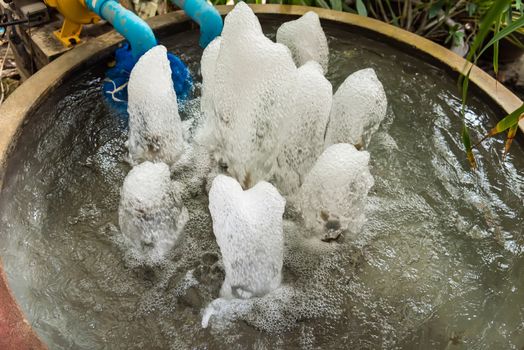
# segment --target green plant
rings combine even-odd
[[[356,0],[265,0],[271,4],[279,4],[313,6],[354,13],[364,16],[369,16],[413,32],[443,44],[449,44],[453,47],[460,48],[457,52],[461,54],[465,54],[469,45],[475,37],[479,27],[480,21],[494,4],[499,3],[497,0]],[[511,9],[505,13],[507,18],[501,22],[501,29],[521,17],[524,9],[523,0],[514,0],[511,5]],[[504,38],[516,45],[524,47],[518,38],[513,34]],[[215,4],[225,4],[228,0],[213,0]],[[249,3],[261,3],[263,0],[245,0]],[[495,26],[491,26],[491,31],[496,31]],[[524,35],[524,30],[520,30]]]
[[[499,47],[500,41],[505,39],[524,28],[524,16],[522,13],[522,4],[521,0],[497,0],[496,2],[492,2],[491,6],[485,10],[480,22],[479,29],[474,39],[466,58],[469,63],[476,64],[479,58],[491,47],[493,47],[493,55],[492,64],[496,75],[498,72],[498,63]],[[462,134],[463,143],[466,150],[467,157],[472,168],[476,168],[476,161],[473,152],[473,148],[478,145],[487,138],[498,134],[508,130],[504,154],[507,154],[518,129],[519,120],[524,119],[524,104],[498,122],[494,128],[475,145],[472,144],[469,130],[465,122],[465,107],[467,100],[469,81],[472,66],[471,64],[464,68],[460,80],[462,87],[462,116],[464,120]],[[488,36],[493,31],[493,37],[485,45],[484,43]],[[515,10],[520,11],[520,16],[514,17]]]
[[[456,1],[444,0],[430,0],[426,1],[408,0],[366,0],[367,13],[370,13],[373,17],[414,32],[433,40],[446,43],[451,42],[456,45],[464,42],[468,44],[474,39],[479,29],[480,21],[493,6],[500,1],[496,0],[462,0]],[[501,29],[522,17],[524,7],[521,0],[514,0],[504,13],[505,19],[499,22]],[[519,46],[523,46],[519,39],[514,35],[510,35],[504,38]],[[496,23],[492,23],[490,30],[493,32],[497,30]],[[355,9],[358,14],[365,15],[357,6]],[[519,32],[524,33],[522,27]]]
[[[522,0],[516,0],[511,2],[510,6],[509,4],[506,9],[502,15],[502,20],[498,23],[492,23],[492,29],[495,30],[497,24],[501,25],[502,29],[507,25],[509,25],[518,20],[523,16],[524,12],[524,5]],[[483,16],[499,1],[489,0],[477,0],[476,3],[477,8],[476,12],[477,12],[479,16]],[[523,45],[519,39],[519,38],[512,34],[511,34],[504,38],[510,41],[516,45],[522,47]],[[516,31],[524,35],[524,28],[520,27]]]

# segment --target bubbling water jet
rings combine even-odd
[[[207,122],[211,123],[207,130],[213,130],[206,144],[216,160],[226,164],[228,173],[239,181],[246,190],[262,180],[270,180],[280,145],[283,123],[289,114],[291,105],[288,101],[296,69],[289,51],[284,45],[274,43],[264,35],[257,18],[247,5],[241,2],[227,16],[218,48],[214,45],[204,53],[204,64],[209,56],[210,70],[204,65],[203,76],[204,82],[203,113],[208,116]],[[213,60],[216,68],[211,72]]]
[[[131,72],[128,89],[129,99],[128,107],[129,117],[129,138],[127,144],[129,151],[129,157],[132,164],[137,164],[143,161],[160,161],[172,166],[180,157],[184,149],[182,123],[178,111],[177,97],[171,77],[171,70],[167,56],[167,51],[164,46],[158,45],[150,50],[141,57]]]
[[[306,315],[310,298],[308,290],[292,284],[281,285],[284,256],[284,213],[286,201],[279,191],[291,199],[301,212],[287,226],[292,228],[287,243],[302,251],[300,257],[336,251],[338,245],[330,245],[331,250],[307,249],[308,245],[299,242],[304,236],[304,226],[315,238],[309,240],[310,246],[329,247],[316,238],[329,241],[346,232],[357,234],[362,228],[367,193],[374,182],[368,170],[369,153],[356,150],[351,144],[337,144],[326,149],[326,128],[349,127],[340,120],[346,106],[342,101],[352,80],[345,82],[334,97],[331,84],[324,75],[327,70],[327,42],[316,14],[309,13],[293,23],[283,25],[277,37],[289,47],[273,42],[264,35],[257,18],[246,4],[240,3],[226,17],[223,33],[205,49],[201,63],[202,79],[201,122],[197,120],[196,130],[187,129],[185,142],[173,88],[159,94],[152,90],[152,76],[159,73],[169,78],[169,67],[156,68],[151,75],[152,58],[158,61],[162,52],[148,52],[132,74],[136,79],[136,86],[130,86],[130,153],[136,160],[149,159],[165,163],[140,165],[130,172],[122,190],[121,212],[122,230],[139,255],[151,256],[151,250],[163,257],[174,245],[188,217],[181,199],[181,189],[170,182],[168,163],[175,178],[184,183],[184,200],[191,201],[209,188],[209,207],[214,235],[220,250],[225,273],[219,296],[204,309],[202,323],[206,328],[213,314],[224,321],[242,319],[271,330],[267,323],[276,322],[281,327],[291,327],[297,314]],[[336,299],[322,282],[314,287],[326,296],[318,302],[331,311]],[[366,92],[361,95],[351,92],[352,103],[364,107],[379,95]],[[176,234],[167,234],[141,217],[144,212],[157,224],[172,225]],[[135,188],[149,180],[158,182],[157,189],[141,193]],[[293,32],[301,28],[312,29],[314,36],[295,38]],[[145,195],[153,205],[146,206],[128,198]],[[378,79],[366,79],[364,88],[375,92]],[[359,113],[359,123],[367,125],[367,114]],[[160,210],[158,203],[163,203],[165,208],[173,208],[170,213]],[[147,176],[139,174],[152,167],[158,167]],[[168,88],[168,78],[159,85]],[[263,316],[254,316],[253,312],[259,309]],[[368,124],[377,125],[380,121],[372,120]],[[319,309],[310,315],[322,315]],[[151,142],[155,137],[163,142]],[[287,315],[278,315],[283,309]],[[267,181],[275,182],[278,189]],[[145,82],[137,83],[142,76]]]
[[[319,17],[315,12],[309,11],[296,20],[283,23],[278,29],[276,35],[276,41],[287,46],[290,50],[297,67],[299,67],[312,60],[318,62],[321,66],[325,75],[328,71],[329,57],[329,52],[327,39],[321,25]]]
[[[316,61],[309,61],[297,70],[297,79],[295,87],[293,103],[295,107],[293,114],[289,115],[285,134],[277,161],[277,165],[275,169],[275,180],[280,191],[285,194],[291,194],[296,192],[323,149],[325,131],[328,120],[332,102],[332,87],[328,80],[323,76],[321,67]]]
[[[341,234],[346,232],[354,236],[361,231],[365,218],[365,207],[368,192],[374,182],[368,166],[369,158],[369,153],[365,151],[359,151],[353,146],[349,144],[337,144],[331,146],[324,151],[306,177],[304,183],[301,187],[298,194],[298,201],[306,226],[317,234],[322,233],[324,240],[336,239]]]
[[[125,239],[125,244],[129,249],[133,257],[137,260],[142,260],[148,263],[154,264],[162,262],[166,254],[176,244],[188,218],[188,211],[183,205],[180,197],[181,189],[180,185],[171,181],[169,167],[164,163],[157,163],[145,162],[134,167],[127,175],[122,186],[119,210],[119,223],[121,231]]]
[[[338,89],[333,97],[333,103],[331,111],[329,124],[326,133],[326,147],[338,143],[349,143],[354,145],[359,148],[366,146],[371,138],[372,134],[376,132],[380,124],[386,115],[387,107],[387,99],[382,84],[378,79],[375,72],[372,68],[366,68],[358,71],[348,76]]]
[[[337,101],[347,96],[348,87],[343,85],[338,94],[336,106],[331,84],[323,75],[327,70],[327,42],[316,14],[309,13],[298,20],[281,26],[276,40],[286,43],[290,50],[272,42],[263,35],[257,19],[246,4],[239,3],[226,18],[223,34],[207,47],[202,58],[203,88],[201,110],[205,120],[197,139],[211,153],[215,163],[210,170],[211,177],[215,176],[208,196],[215,237],[220,248],[225,269],[225,279],[218,297],[203,310],[202,326],[206,328],[212,318],[219,317],[219,324],[241,319],[265,327],[272,309],[277,312],[293,299],[306,300],[307,292],[296,290],[290,285],[280,286],[284,246],[282,217],[286,200],[266,180],[274,180],[279,190],[297,203],[308,231],[325,241],[336,239],[342,233],[357,234],[362,228],[366,198],[373,181],[368,168],[369,154],[358,150],[350,144],[333,145],[324,151],[326,128],[347,127],[339,118],[347,105]],[[366,92],[351,97],[354,105],[365,106],[378,96],[375,92],[378,79],[366,79],[363,84]],[[303,229],[299,229],[287,238],[299,249],[308,246],[295,242],[304,238]],[[302,28],[311,29],[315,35],[298,37],[293,33]],[[255,307],[270,313],[259,319],[251,314]],[[360,112],[358,123],[365,124],[367,115]],[[304,312],[296,304],[290,314]],[[283,325],[289,325],[291,320],[278,316]],[[335,299],[326,290],[328,305]],[[222,172],[233,176],[216,175]],[[298,67],[293,63],[290,51]],[[356,133],[364,133],[357,127]],[[380,123],[373,120],[369,124]]]
[[[221,251],[226,274],[225,280],[220,291],[220,296],[227,299],[236,298],[249,298],[266,294],[280,285],[283,260],[283,225],[282,220],[285,204],[285,200],[272,185],[266,182],[261,182],[245,192],[236,180],[227,176],[219,175],[213,181],[209,195],[209,208],[213,221],[213,231]]]

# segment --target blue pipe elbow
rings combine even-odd
[[[116,65],[106,72],[106,77],[103,88],[104,93],[111,105],[124,112],[127,110],[127,85],[132,69],[141,56],[157,45],[157,41],[153,32],[146,22],[130,11],[126,9],[114,0],[85,0],[87,7],[98,15],[112,24],[115,30],[123,36],[129,42],[116,51]],[[186,65],[175,55],[168,53],[168,57],[172,73],[173,86],[179,100],[184,100],[188,98],[192,91],[192,80],[190,72]]]
[[[199,43],[202,48],[204,48],[214,39],[221,34],[223,26],[222,17],[216,9],[205,0],[171,0],[174,4],[183,9],[186,14],[196,22],[199,24],[201,33]]]
[[[102,18],[111,23],[117,32],[124,36],[131,46],[132,54],[137,60],[145,53],[152,48],[157,45],[157,41],[153,32],[146,22],[130,11],[126,9],[115,0],[85,0],[86,4],[90,10],[94,12]]]

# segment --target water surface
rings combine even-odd
[[[260,302],[247,318],[206,329],[200,327],[202,309],[218,295],[224,275],[207,208],[207,198],[203,193],[185,195],[190,215],[184,238],[164,266],[151,268],[130,265],[119,245],[118,210],[119,190],[130,167],[124,162],[126,133],[124,120],[105,105],[100,90],[104,67],[99,65],[64,86],[32,115],[9,164],[8,173],[0,198],[0,251],[13,291],[34,328],[51,349],[397,349],[521,349],[524,345],[524,221],[524,153],[517,143],[504,161],[501,156],[502,140],[487,140],[478,152],[479,172],[470,172],[460,143],[460,100],[456,93],[456,82],[442,71],[411,56],[397,48],[329,25],[325,27],[331,49],[329,76],[335,90],[350,73],[368,67],[374,68],[386,91],[389,104],[387,118],[370,143],[371,171],[376,183],[370,192],[366,226],[359,239],[320,245],[299,241],[300,227],[291,209],[286,214],[286,248],[283,273],[283,287],[294,289],[294,300],[270,299]],[[197,46],[197,33],[176,34],[162,42],[186,61],[198,82],[201,51]],[[473,128],[475,140],[492,126],[498,114],[478,97],[472,96],[467,111],[467,123]],[[198,85],[194,96],[182,114],[184,119],[198,118]],[[266,21],[265,33],[275,32],[275,23]]]

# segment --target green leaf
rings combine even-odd
[[[356,10],[347,5],[345,2],[342,3],[343,11],[351,13],[356,14]]]
[[[468,12],[469,17],[472,17],[475,13],[476,12],[478,7],[477,4],[473,3],[468,3],[466,6],[466,8]]]
[[[464,31],[458,30],[456,32],[455,30],[454,37],[456,45],[458,45],[462,43],[464,39],[465,35]]]
[[[363,0],[357,0],[356,3],[356,5],[357,13],[362,16],[367,17],[367,10],[365,5],[363,2]]]
[[[469,131],[466,125],[464,123],[462,131],[462,141],[465,148],[467,157],[469,162],[472,169],[476,169],[477,165],[472,149],[471,140],[470,138]]]
[[[493,57],[493,66],[494,72],[496,77],[498,77],[499,63],[499,47],[500,41],[496,41],[494,44]],[[500,29],[502,21],[502,15],[501,15],[495,25],[494,36],[496,36],[500,31]]]
[[[504,131],[510,128],[516,124],[518,124],[519,121],[522,117],[524,113],[524,103],[522,106],[518,108],[500,121],[496,124],[495,128],[492,129],[489,134],[491,136]]]
[[[467,94],[469,86],[469,78],[472,68],[471,66],[470,68],[466,74],[461,78],[463,78],[462,85],[462,108],[461,112],[463,119],[465,116],[465,108],[467,101]]]
[[[400,26],[399,19],[398,21],[399,17],[397,16],[396,16],[392,18],[392,22],[395,26],[399,27]]]
[[[522,0],[516,0],[515,2],[515,6],[516,10],[522,10],[523,6],[522,5]]]
[[[431,19],[437,16],[440,10],[442,10],[444,4],[444,0],[439,0],[430,7],[428,14],[428,18]]]
[[[458,26],[460,25],[456,25],[449,29],[449,34],[445,41],[445,45],[446,44],[452,39],[453,39],[453,45],[456,46],[460,46],[463,42],[465,34],[464,31],[460,30],[461,28]]]
[[[503,154],[503,158],[505,158],[509,151],[512,143],[516,135],[518,128],[518,124],[516,124],[510,128],[508,132],[505,144],[505,146]]]
[[[495,43],[501,40],[519,29],[524,26],[524,16],[522,16],[504,28],[494,35],[492,39],[488,42],[480,52],[478,56],[480,56],[491,46]]]
[[[497,123],[495,127],[490,130],[478,143],[480,144],[482,142],[486,139],[502,132],[508,129],[515,128],[513,127],[518,126],[519,121],[524,118],[524,104],[518,108],[507,116]]]
[[[333,10],[342,11],[342,1],[340,0],[330,0],[331,6],[331,7]]]
[[[391,19],[391,24],[392,22],[395,26],[399,26],[399,18],[394,11],[390,0],[385,0],[389,13],[390,11]]]
[[[470,51],[467,56],[466,59],[471,62],[473,57],[474,57],[484,41],[486,37],[492,28],[492,24],[504,13],[507,7],[511,4],[511,0],[496,0],[490,8],[486,14],[481,21],[480,25],[479,30],[471,46]],[[502,31],[498,34],[500,34],[504,31]]]
[[[315,1],[319,6],[324,8],[326,9],[330,9],[330,6],[324,1],[326,0],[315,0]]]

